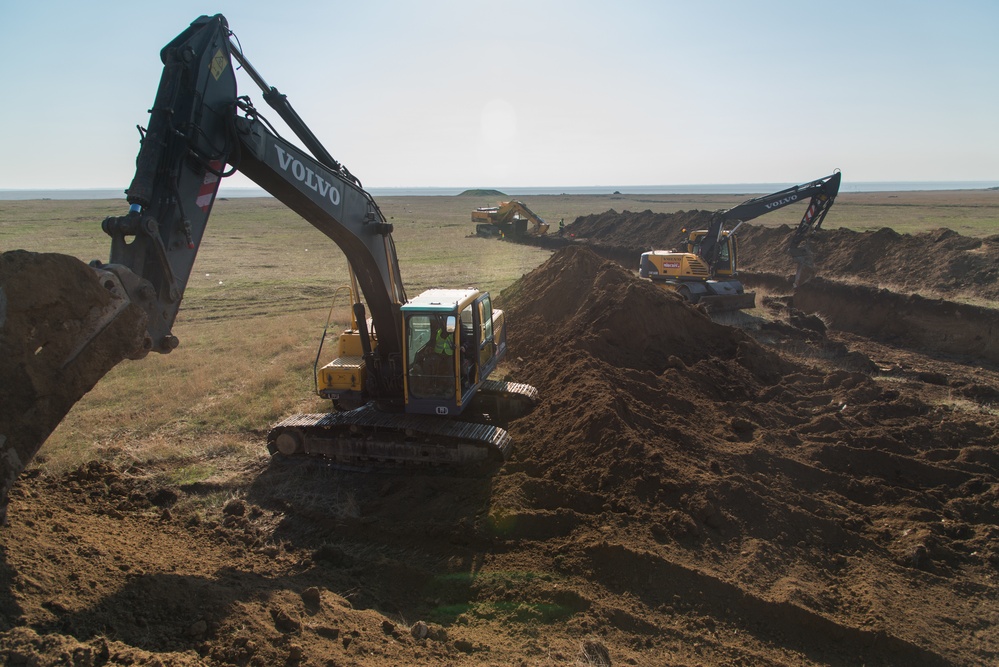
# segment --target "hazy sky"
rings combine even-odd
[[[161,71],[159,50],[201,14],[224,13],[253,66],[288,99],[330,151],[369,187],[414,186],[482,187],[804,182],[842,169],[845,181],[999,180],[999,1],[848,0],[837,2],[735,1],[444,1],[286,1],[147,2],[0,0],[0,188],[123,188],[131,181],[138,144],[137,123],[145,127]],[[239,84],[269,119],[277,119],[245,77]],[[229,185],[253,185],[235,178]]]

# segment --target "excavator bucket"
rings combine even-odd
[[[5,516],[7,495],[19,476],[69,410],[111,369],[126,358],[137,358],[148,352],[149,342],[144,311],[127,301],[110,275],[104,276],[74,257],[17,250],[0,254],[0,405],[4,406],[0,414],[0,524]]]

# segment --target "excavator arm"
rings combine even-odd
[[[179,344],[171,331],[223,176],[238,169],[327,235],[343,250],[367,303],[377,336],[377,347],[371,343],[361,300],[354,304],[373,399],[399,400],[402,386],[400,305],[406,301],[391,231],[377,205],[356,179],[326,152],[280,93],[266,85],[234,44],[225,17],[202,16],[161,50],[163,72],[136,161],[135,176],[126,192],[129,209],[125,215],[105,219],[101,226],[112,239],[109,262],[93,261],[90,268],[71,257],[11,251],[0,258],[0,377],[6,409],[0,415],[0,523],[5,515],[7,491],[73,405],[116,365],[127,358],[138,359],[153,351],[167,354]],[[313,155],[294,146],[270,128],[246,98],[237,97],[233,58],[242,64]],[[46,274],[44,286],[31,277]]]
[[[771,194],[748,200],[731,209],[720,212],[720,217],[726,221],[748,221],[765,214],[770,213],[810,197],[810,204],[798,228],[799,232],[809,230],[813,225],[817,230],[838,193],[841,179],[841,172],[837,171],[831,175],[807,183],[782,190]]]
[[[742,223],[810,198],[809,204],[792,237],[791,248],[796,247],[812,229],[820,229],[823,221],[838,193],[841,180],[841,172],[837,171],[830,175],[810,182],[746,201],[730,209],[719,211],[714,214],[707,233],[700,246],[700,255],[712,268],[716,264],[723,234],[726,224],[738,221],[727,233],[731,236]]]
[[[400,354],[399,307],[406,299],[391,231],[376,203],[347,170],[334,160],[278,91],[268,86],[234,43],[224,16],[201,17],[162,50],[163,74],[138,157],[135,178],[126,192],[131,208],[125,216],[107,218],[101,226],[113,238],[109,264],[94,263],[96,269],[114,274],[133,303],[140,304],[149,316],[149,351],[168,352],[179,344],[171,331],[225,169],[239,170],[334,241],[344,252],[361,289],[377,331],[379,356],[386,359]],[[243,66],[313,156],[284,139],[271,129],[246,97],[237,97],[233,58]]]

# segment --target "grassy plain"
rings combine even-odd
[[[153,465],[177,484],[198,481],[266,454],[262,439],[270,424],[288,414],[327,408],[312,392],[312,367],[335,289],[346,282],[346,262],[341,252],[326,237],[273,199],[222,199],[217,202],[174,329],[182,344],[175,352],[119,365],[77,405],[43,447],[38,462],[58,472],[99,455],[123,465]],[[496,294],[548,258],[545,250],[474,237],[470,213],[473,208],[498,203],[492,197],[389,197],[378,200],[387,219],[392,223],[403,276],[410,297],[430,287],[478,287]],[[907,234],[946,226],[969,237],[999,234],[999,190],[975,191],[841,194],[825,223],[826,228],[847,227],[860,231],[889,227]],[[99,200],[0,201],[0,250],[21,249],[70,254],[86,261],[108,258],[108,240],[99,229],[102,218],[124,213],[125,201]],[[556,195],[531,197],[526,203],[555,227],[561,217],[568,225],[578,216],[614,210],[669,212],[684,210],[730,208],[755,194],[737,195]],[[796,224],[803,212],[794,205],[753,222],[767,225]],[[333,312],[333,331],[346,325],[347,311],[342,302]]]

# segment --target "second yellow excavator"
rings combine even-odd
[[[755,308],[755,293],[745,291],[742,282],[737,279],[738,256],[737,229],[744,222],[811,197],[810,203],[792,237],[790,250],[794,260],[802,264],[804,255],[799,246],[811,229],[819,229],[838,193],[841,180],[841,172],[837,171],[832,175],[747,201],[733,208],[715,212],[707,229],[692,230],[682,242],[683,247],[678,250],[652,250],[642,254],[639,269],[640,275],[677,292],[691,303],[704,305],[708,311],[724,311]],[[737,223],[726,231],[725,225],[730,222]]]

